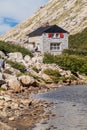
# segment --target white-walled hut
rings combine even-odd
[[[46,25],[48,26],[42,26],[38,28],[32,32],[27,35],[29,39],[29,43],[31,47],[32,46],[33,49],[38,48],[36,49],[42,53],[47,52],[54,54],[61,54],[61,53],[64,49],[68,49],[68,32],[60,27],[56,25],[50,25],[52,26]]]

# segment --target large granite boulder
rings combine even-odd
[[[22,86],[27,87],[31,86],[35,87],[39,87],[39,83],[32,77],[27,75],[22,75],[24,76],[20,76],[19,79],[22,84]]]
[[[22,90],[22,87],[20,81],[19,82],[16,76],[9,75],[11,74],[4,74],[5,80],[9,88],[15,91],[16,92],[18,92]]]
[[[29,63],[29,62],[31,59],[29,55],[27,55],[24,57],[24,61],[27,63]]]
[[[10,53],[8,54],[9,58],[7,59],[14,61],[21,62],[23,59],[22,53],[18,52],[13,52],[15,53]]]
[[[32,85],[35,81],[33,77],[26,75],[22,75],[24,76],[20,76],[19,79],[23,86],[28,86]]]

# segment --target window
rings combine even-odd
[[[50,43],[50,50],[60,50],[60,43]]]

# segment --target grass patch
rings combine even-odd
[[[45,81],[44,82],[46,81],[41,77],[39,77],[30,73],[29,76],[33,77],[33,78],[39,82]]]
[[[26,67],[23,65],[17,62],[14,62],[10,60],[7,60],[6,63],[10,64],[12,67],[19,70],[23,73],[26,71]]]
[[[0,88],[0,91],[6,91],[6,89],[4,88]]]
[[[33,56],[32,52],[25,48],[18,45],[6,42],[2,41],[0,41],[0,50],[6,53],[15,52],[21,52],[23,56],[28,55],[32,57],[33,57]]]
[[[58,70],[47,69],[43,71],[45,72],[44,73],[48,75],[49,75],[49,76],[53,81],[54,83],[58,83],[60,80],[61,75],[60,74]]]
[[[38,73],[39,73],[39,71],[35,65],[32,69],[33,70]]]
[[[84,57],[72,55],[65,54],[67,55],[63,54],[65,55],[58,55],[54,56],[50,54],[47,54],[47,52],[44,56],[43,62],[46,63],[50,63],[48,64],[54,63],[60,66],[60,68],[64,69],[65,70],[69,70],[74,73],[79,72],[80,74],[84,74],[87,75],[87,57]]]
[[[66,49],[64,50],[63,50],[62,54],[75,55],[83,56],[87,56],[87,51],[79,50],[70,49]]]
[[[86,27],[83,31],[74,35],[70,35],[69,38],[69,49],[80,50],[82,50],[87,51],[87,29]]]
[[[8,70],[10,69],[5,69],[4,73],[11,74],[12,74],[12,71]]]

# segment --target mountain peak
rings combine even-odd
[[[6,40],[11,39],[19,41],[26,39],[26,35],[45,23],[49,22],[50,26],[51,25],[55,24],[63,28],[72,34],[78,33],[78,32],[83,30],[83,29],[87,27],[87,0],[56,0],[49,0],[49,2],[45,5],[40,7],[32,16],[28,18],[23,22],[18,25],[6,33],[4,35],[0,36],[0,40]]]

